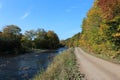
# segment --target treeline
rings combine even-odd
[[[120,57],[120,0],[95,0],[93,7],[91,8],[87,14],[87,16],[88,17],[84,18],[82,26],[82,30],[81,35],[78,41],[79,46],[82,46],[83,47],[87,49],[92,52],[99,54],[103,54],[110,57],[111,58],[115,58]],[[78,45],[75,44],[77,43],[73,43],[71,46],[75,45],[78,46]],[[73,39],[72,37],[71,41]],[[68,41],[68,43],[67,46],[69,43]],[[76,39],[77,41],[77,38]]]
[[[72,37],[65,40],[61,41],[61,44],[65,45],[67,47],[74,47],[79,46],[80,33],[75,34],[73,37]]]
[[[0,33],[0,54],[10,54],[8,53],[14,54],[18,54],[22,52],[24,52],[28,50],[37,49],[55,49],[61,46],[59,42],[59,38],[58,38],[57,34],[52,31],[46,31],[43,29],[31,30],[27,31],[26,30],[24,34],[21,33],[21,31],[20,27],[19,27],[15,25],[7,25],[7,27],[6,25]]]

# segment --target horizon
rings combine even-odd
[[[59,37],[61,41],[62,40],[69,38],[77,33],[81,32],[81,27],[83,19],[85,18],[87,13],[92,6],[94,1],[95,0],[88,0],[90,1],[84,0],[85,1],[75,0],[61,0],[57,1],[53,0],[49,1],[50,0],[35,0],[37,1],[29,0],[23,0],[19,1],[13,0],[10,1],[6,0],[0,0],[0,18],[1,16],[0,23],[0,31],[5,25],[9,25],[13,24],[18,26],[22,29],[22,33],[23,33],[28,30],[32,30],[31,29],[35,30],[39,28],[42,28],[46,30],[46,31],[50,30],[54,31]]]

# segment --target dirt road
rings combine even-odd
[[[79,48],[75,48],[75,56],[76,54],[78,64],[81,72],[85,74],[85,76],[86,80],[120,80],[120,65],[109,62],[104,60],[100,59],[88,54],[81,49]]]

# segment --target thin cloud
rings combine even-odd
[[[27,18],[30,14],[30,12],[26,12],[21,18],[22,20]]]

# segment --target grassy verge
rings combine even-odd
[[[74,49],[72,48],[73,49],[69,49],[65,51],[59,55],[55,57],[52,64],[50,65],[46,71],[40,74],[37,74],[33,80],[81,80],[81,75],[79,71],[78,70],[78,69],[76,65],[76,61],[74,53]]]
[[[100,54],[91,52],[86,49],[87,48],[81,47],[85,52],[90,53],[90,55],[92,55],[96,57],[100,58],[113,63],[120,64],[120,55],[114,58],[111,57],[106,54],[104,54],[105,52],[102,54],[103,53]]]

